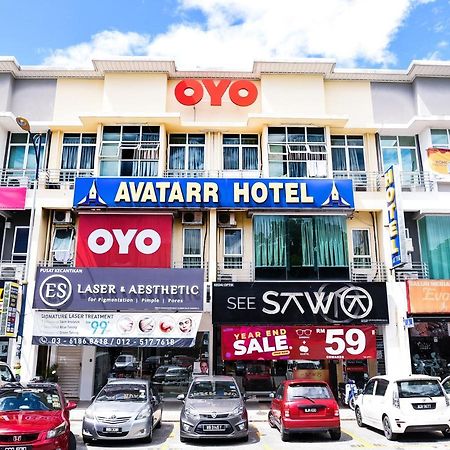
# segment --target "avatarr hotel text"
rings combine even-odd
[[[167,202],[196,202],[200,203],[219,202],[219,186],[214,182],[205,182],[201,184],[197,182],[188,181],[184,190],[179,182],[150,182],[126,182],[122,181],[119,185],[114,202],[150,202],[154,203]],[[276,204],[281,201],[292,204],[307,203],[313,203],[315,198],[307,193],[307,184],[303,182],[288,182],[284,183],[276,182],[263,183],[257,182],[250,186],[249,182],[234,182],[233,187],[233,202],[249,202],[262,203],[267,201],[270,194]]]

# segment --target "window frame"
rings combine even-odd
[[[330,146],[332,165],[334,160],[333,155],[333,148],[344,148],[345,154],[345,164],[346,168],[341,171],[348,173],[355,173],[365,172],[366,170],[365,142],[364,135],[340,135],[334,134],[330,136]],[[349,155],[350,148],[356,148],[362,150],[363,158],[363,162],[364,168],[361,170],[352,170],[350,166],[350,153]],[[356,138],[356,137],[361,138],[363,142],[362,145],[349,145],[348,143],[349,137]],[[344,145],[332,145],[333,138],[344,138]],[[333,172],[340,171],[342,170],[333,168]]]
[[[11,260],[14,262],[25,262],[27,258],[27,252],[23,253],[16,253],[15,250],[16,245],[17,241],[17,231],[20,229],[28,229],[28,236],[26,248],[28,248],[28,244],[30,237],[30,227],[27,225],[21,225],[19,226],[15,226],[14,229],[14,233],[11,251]],[[23,260],[22,258],[16,259],[17,255],[19,257],[23,257]]]
[[[431,144],[432,148],[441,148],[450,149],[450,129],[446,128],[430,128],[430,130]],[[447,138],[447,144],[433,144],[433,136],[432,132],[433,130],[438,131],[438,130],[442,130],[446,132]]]
[[[203,267],[203,231],[202,227],[197,227],[187,226],[183,228],[183,267],[192,268],[199,268]],[[199,230],[199,254],[185,254],[186,248],[186,230]],[[185,260],[191,259],[200,258],[199,265],[191,265],[185,266]]]
[[[373,395],[376,396],[380,397],[384,397],[388,389],[390,383],[389,380],[383,379],[377,379],[377,380]],[[379,388],[380,384],[383,384],[386,383],[383,393],[381,395],[378,391],[378,386]]]
[[[352,228],[351,231],[351,250],[352,262],[355,263],[357,259],[369,259],[369,262],[373,261],[372,260],[371,236],[371,229],[368,227],[361,227],[357,228]],[[354,241],[354,237],[353,233],[357,231],[362,232],[367,232],[368,244],[369,250],[369,254],[367,255],[357,255],[355,252]],[[367,266],[363,263],[363,265],[357,267],[361,267],[363,268]]]
[[[415,135],[411,136],[402,135],[379,135],[379,143],[380,147],[382,168],[384,173],[389,167],[385,167],[385,159],[383,149],[390,149],[394,148],[396,150],[397,158],[397,165],[402,172],[410,172],[414,173],[420,171],[419,162],[418,147],[416,137]],[[404,149],[414,149],[414,153],[417,170],[413,171],[403,169],[402,150]],[[400,138],[412,138],[414,139],[414,147],[406,145],[400,145]],[[396,145],[383,146],[383,138],[395,138],[396,142]]]
[[[51,243],[50,251],[50,255],[52,264],[58,263],[55,265],[70,265],[74,261],[75,255],[75,228],[70,226],[60,226],[56,227],[53,227]],[[71,231],[70,239],[70,243],[68,249],[63,251],[69,252],[70,258],[63,262],[56,260],[55,255],[56,251],[59,251],[54,249],[55,239],[56,239],[56,235],[59,230],[67,230]],[[63,250],[58,250],[61,251]]]
[[[180,171],[191,172],[201,172],[205,171],[206,142],[206,133],[170,133],[168,136],[167,166],[168,170],[176,172]],[[201,145],[203,148],[203,154],[202,169],[193,169],[189,168],[189,163],[190,149],[193,147],[200,147]],[[183,164],[183,168],[174,168],[170,167],[172,150],[175,147],[184,147]],[[179,143],[173,144],[170,143],[170,137],[177,135],[185,135],[185,143],[183,144]],[[189,143],[189,137],[195,135],[202,135],[204,138],[204,143],[202,144],[194,143],[196,144]]]
[[[64,147],[77,147],[77,162],[75,168],[70,168],[64,169],[61,167],[61,170],[68,171],[66,172],[73,171],[81,171],[79,170],[94,171],[96,153],[97,141],[97,133],[87,133],[83,132],[81,133],[63,133],[62,143],[61,160],[60,167],[62,165],[63,161]],[[94,159],[92,167],[87,169],[80,169],[81,157],[83,147],[89,147],[94,149]],[[78,144],[73,144],[69,145],[64,143],[64,139],[66,135],[79,135],[79,140]],[[88,135],[95,137],[95,142],[87,144],[83,143],[83,137]]]
[[[223,133],[222,136],[222,171],[255,171],[259,170],[260,164],[260,135],[256,133]],[[237,168],[225,169],[225,154],[224,149],[233,147],[238,147],[238,155],[239,159]],[[243,168],[244,154],[244,148],[248,148],[256,148],[257,155],[256,168],[249,169]],[[223,139],[227,136],[232,136],[236,134],[239,138],[239,144],[225,144]],[[246,136],[256,136],[258,143],[256,144],[242,144],[242,138]]]
[[[29,133],[21,133],[11,132],[8,139],[7,160],[6,159],[5,169],[12,172],[16,171],[29,172],[31,176],[34,180],[35,168],[31,167],[28,167],[28,162],[30,155],[35,156],[34,145],[31,137]],[[9,167],[10,160],[11,156],[11,149],[14,147],[25,147],[23,163],[21,168]],[[41,133],[39,170],[42,170],[44,166],[46,145],[47,145],[47,137],[46,133]],[[12,142],[13,136],[18,135],[26,136],[26,142],[22,143],[18,143]]]

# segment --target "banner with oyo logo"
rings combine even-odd
[[[307,326],[253,326],[231,327],[223,326],[221,336],[222,360],[289,360],[344,359],[368,359],[376,358],[376,328],[372,326],[345,326],[329,327]]]
[[[81,215],[79,221],[77,244],[76,267],[135,267],[158,268],[169,268],[171,256],[172,215],[146,215],[100,214],[98,215]]]

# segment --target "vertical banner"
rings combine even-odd
[[[21,286],[17,283],[10,281],[0,281],[0,337],[16,337],[21,303]]]
[[[170,268],[171,257],[172,215],[151,215],[99,214],[97,215],[81,215],[79,220],[76,263],[76,267],[134,267],[157,268]]]

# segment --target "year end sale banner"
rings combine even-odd
[[[349,326],[331,327],[305,326],[274,326],[232,327],[222,326],[221,334],[222,340],[222,360],[253,360],[262,359],[266,360],[329,359],[376,359],[376,328],[372,326],[363,326],[353,327]]]

